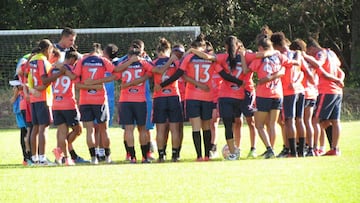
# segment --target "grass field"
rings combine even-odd
[[[112,144],[112,157],[116,164],[111,165],[79,165],[72,167],[23,167],[21,163],[22,159],[20,151],[19,130],[0,130],[0,202],[348,202],[360,202],[360,122],[345,122],[342,126],[340,145],[342,153],[341,157],[318,157],[262,160],[264,159],[245,160],[249,147],[249,137],[247,127],[243,129],[242,151],[241,160],[232,162],[219,159],[208,162],[194,162],[195,152],[192,142],[190,126],[185,128],[185,137],[181,155],[182,161],[178,163],[148,164],[126,164],[123,160],[125,156],[121,128],[111,128],[110,132]],[[81,156],[88,158],[84,134],[76,141],[75,148]],[[47,152],[49,159],[55,158],[50,152],[55,145],[55,129],[51,129],[49,133]],[[222,125],[219,129],[218,148],[220,149],[225,144]],[[263,144],[258,139],[258,154],[264,151]],[[281,150],[281,139],[278,135],[276,153]],[[140,158],[140,147],[136,146],[137,157]],[[172,152],[168,149],[168,154]]]

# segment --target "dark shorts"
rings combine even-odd
[[[154,98],[153,103],[153,122],[156,123],[165,123],[168,121],[173,123],[176,122],[182,122],[183,120],[182,107],[178,96],[172,96],[168,97],[162,97]]]
[[[35,125],[49,125],[51,122],[51,115],[48,107],[45,101],[43,102],[39,102],[31,103],[31,108],[32,124]]]
[[[147,112],[147,107],[146,102],[119,102],[118,106],[119,122],[120,125],[138,125],[142,126],[146,124]]]
[[[242,100],[238,99],[230,98],[219,98],[219,113],[221,118],[236,118],[240,117],[242,113],[241,108],[241,106]]]
[[[257,111],[268,112],[270,112],[272,110],[280,110],[282,106],[282,99],[280,98],[270,98],[256,97],[256,107]]]
[[[303,118],[304,110],[304,102],[305,102],[304,98],[304,94],[301,93],[297,94],[284,96],[283,100],[282,117],[283,119],[292,118]]]
[[[64,123],[68,126],[70,127],[78,125],[80,120],[80,116],[79,112],[75,109],[71,110],[53,110],[53,116],[54,122],[53,122],[55,126],[57,126]]]
[[[317,99],[317,101],[315,109],[315,117],[320,119],[320,121],[325,120],[339,120],[340,118],[341,111],[342,95],[340,94],[320,94]]]
[[[188,116],[187,115],[186,110],[185,101],[181,101],[182,109],[183,116],[183,120],[184,122],[188,122],[189,120]]]
[[[21,110],[21,115],[22,113],[23,118],[27,118],[26,117],[27,112],[26,111],[28,110]],[[25,124],[26,122],[26,127],[32,127],[33,126],[31,122],[27,122],[26,120]]]
[[[254,115],[254,108],[255,96],[254,92],[245,91],[245,96],[241,103],[241,111],[245,117],[250,117]]]
[[[186,109],[186,113],[189,118],[201,117],[201,120],[210,120],[212,117],[213,106],[213,102],[204,101],[196,100],[186,100],[185,103]]]
[[[312,99],[305,99],[304,108],[307,107],[314,107],[316,103],[316,100]]]
[[[79,111],[80,109],[81,118],[80,120],[84,122],[88,122],[96,120],[97,123],[103,123],[107,121],[109,116],[109,109],[107,104],[102,104],[104,105],[80,105]]]

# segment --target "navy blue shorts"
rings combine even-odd
[[[156,123],[166,123],[167,121],[172,123],[177,122],[181,122],[183,121],[183,117],[182,108],[179,98],[179,96],[172,96],[168,97],[162,97],[154,98],[153,103],[153,122]]]
[[[39,102],[31,103],[31,110],[32,124],[35,125],[48,125],[50,124],[52,119],[51,118],[50,112],[46,102],[44,100],[43,102]]]
[[[294,118],[303,118],[304,110],[304,104],[305,100],[304,98],[304,94],[301,93],[297,94],[284,96],[283,100],[282,117],[283,119]]]
[[[57,126],[64,123],[68,126],[71,127],[78,125],[80,120],[80,115],[76,109],[72,109],[74,110],[53,110],[53,115],[54,125]]]
[[[307,107],[314,107],[316,103],[316,100],[312,99],[305,99],[304,108]]]
[[[189,118],[201,117],[201,120],[210,120],[212,117],[213,105],[214,105],[212,101],[208,102],[209,101],[191,100],[186,100],[185,103],[186,109],[186,113]]]
[[[118,106],[119,122],[120,125],[138,125],[142,126],[146,124],[147,112],[147,106],[146,102],[119,102]]]
[[[189,120],[188,116],[187,115],[186,110],[185,101],[181,101],[182,108],[183,118],[183,122],[188,122]]]
[[[254,108],[255,96],[254,92],[250,92],[245,90],[245,96],[241,103],[241,111],[245,117],[250,117],[254,115]]]
[[[241,108],[241,106],[242,100],[238,99],[230,98],[219,98],[219,113],[221,118],[236,118],[240,117],[242,113]]]
[[[320,119],[320,121],[325,120],[339,120],[340,118],[341,111],[342,95],[340,94],[320,94],[317,99],[317,101],[315,111],[315,117]]]
[[[22,113],[23,118],[26,118],[26,113],[27,115],[26,110],[21,110],[21,115]],[[26,123],[26,127],[31,127],[34,125],[30,122],[26,122],[26,119],[24,119]]]
[[[270,112],[272,110],[280,110],[282,106],[282,98],[270,98],[256,97],[256,107],[257,111],[268,112]]]
[[[79,111],[80,109],[81,118],[80,120],[84,122],[88,122],[96,120],[97,123],[103,123],[107,121],[109,117],[109,109],[107,104],[102,104],[104,105],[80,105]]]

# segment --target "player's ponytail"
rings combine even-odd
[[[170,51],[171,47],[171,45],[169,41],[164,38],[161,38],[159,41],[159,43],[156,50],[157,50],[157,53],[164,53],[168,51]]]
[[[100,54],[102,54],[101,44],[99,43],[93,43],[93,53]]]
[[[237,64],[236,57],[237,47],[238,39],[234,36],[230,36],[226,38],[225,43],[227,47],[227,51],[229,55],[229,61],[231,70],[234,70],[236,67],[236,62]]]
[[[201,34],[197,36],[197,37],[191,44],[191,45],[193,48],[204,47],[206,46],[205,35],[201,33]]]

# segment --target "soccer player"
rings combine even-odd
[[[319,78],[318,90],[319,94],[317,100],[314,120],[315,126],[313,127],[318,129],[314,133],[320,132],[325,135],[325,130],[331,125],[333,130],[327,132],[330,133],[331,141],[330,150],[323,155],[333,155],[337,156],[340,155],[339,144],[340,133],[341,127],[340,120],[342,96],[342,89],[344,86],[345,73],[340,69],[341,62],[333,51],[329,49],[322,48],[316,40],[312,38],[310,38],[307,44],[307,52],[309,55],[304,54],[305,59],[309,61],[309,63],[315,67]]]
[[[134,144],[134,137],[133,133],[136,123],[139,133],[142,155],[142,163],[150,163],[151,161],[149,158],[148,153],[150,149],[150,146],[146,128],[146,122],[147,114],[151,113],[147,111],[146,94],[146,80],[153,75],[151,71],[153,66],[142,56],[143,48],[143,42],[140,40],[134,40],[130,47],[127,59],[120,63],[117,67],[122,70],[119,78],[121,81],[121,88],[118,107],[119,115],[119,124],[125,126],[125,146],[130,155],[130,163],[136,163],[136,158]]]
[[[49,107],[52,103],[51,92],[51,87],[48,86],[52,81],[61,75],[62,73],[55,74],[51,76],[48,76],[48,73],[51,67],[51,65],[49,61],[53,52],[53,46],[51,42],[46,39],[42,39],[36,49],[37,54],[31,58],[29,63],[30,69],[28,77],[28,81],[30,94],[31,111],[32,119],[33,129],[31,133],[31,143],[32,161],[35,163],[39,163],[42,165],[47,165],[51,164],[47,159],[45,155],[45,150],[47,134],[48,127],[52,119],[50,114]]]
[[[80,135],[82,128],[79,122],[80,120],[80,115],[79,115],[75,98],[75,91],[74,84],[73,80],[76,79],[76,75],[72,73],[73,69],[73,66],[76,62],[78,58],[78,54],[74,51],[69,51],[71,52],[66,52],[64,64],[59,67],[55,66],[50,70],[50,74],[54,74],[62,71],[65,74],[56,79],[56,81],[52,83],[53,93],[53,106],[52,106],[54,121],[54,125],[57,126],[57,147],[53,151],[55,155],[57,163],[61,165],[64,161],[65,165],[75,165],[74,161],[80,158],[76,154],[69,157],[67,156],[75,151],[69,151],[68,145],[74,141],[76,137]],[[73,129],[69,133],[69,127]],[[79,163],[79,160],[76,162]]]
[[[159,84],[163,88],[175,81],[185,73],[184,77],[187,82],[186,87],[185,95],[186,109],[186,113],[189,117],[190,122],[192,126],[192,132],[193,140],[197,156],[197,161],[207,161],[209,160],[211,145],[211,141],[210,120],[212,116],[213,102],[213,96],[210,90],[211,84],[211,79],[216,67],[212,60],[202,58],[192,53],[185,56],[178,70],[167,80]],[[201,34],[192,42],[191,47],[198,51],[204,52],[206,48],[206,42],[203,35]],[[217,70],[222,77],[233,81],[240,85],[241,85],[242,81],[236,79],[223,71]],[[203,131],[203,141],[205,149],[205,157],[202,156],[201,143],[201,128]]]
[[[306,152],[306,156],[315,156],[313,148],[314,144],[314,129],[312,123],[313,112],[316,101],[317,95],[317,87],[318,78],[316,73],[314,67],[308,64],[306,60],[302,56],[302,61],[304,76],[302,83],[304,87],[304,96],[305,100],[304,105],[304,118],[303,118],[305,126],[306,137],[306,141],[308,148]],[[301,55],[306,52],[306,43],[301,39],[296,39],[290,44],[289,48],[292,50],[296,50],[301,51]]]
[[[266,159],[275,157],[272,144],[275,142],[275,137],[276,133],[275,129],[275,125],[278,118],[282,103],[282,95],[283,97],[281,78],[284,75],[285,71],[284,67],[288,67],[292,65],[287,59],[286,56],[280,54],[276,54],[272,56],[254,60],[249,66],[249,70],[245,69],[244,72],[246,73],[250,70],[257,73],[259,80],[256,89],[256,106],[257,110],[254,114],[255,120],[255,125],[262,140],[266,148],[264,155]],[[256,42],[259,51],[273,50],[272,43],[267,35],[259,35]],[[266,123],[270,133],[269,135],[265,127]]]
[[[165,162],[165,145],[167,141],[167,128],[170,130],[172,138],[172,161],[177,162],[179,157],[180,137],[179,132],[180,134],[179,125],[183,121],[182,110],[179,95],[178,82],[176,81],[164,88],[157,88],[153,95],[153,121],[156,125],[157,134],[156,138],[159,156],[158,162]],[[170,58],[171,49],[171,45],[165,38],[161,38],[157,50],[158,57],[153,61],[154,67],[152,70],[154,81],[154,86],[158,85],[174,74],[179,66],[179,62],[177,56],[173,54]]]
[[[107,122],[109,115],[109,111],[107,103],[106,91],[104,87],[103,83],[91,85],[92,84],[84,84],[88,81],[100,79],[104,78],[105,72],[114,72],[114,65],[107,59],[102,56],[102,52],[101,45],[97,43],[93,43],[93,51],[88,55],[79,60],[75,66],[74,73],[77,77],[80,77],[80,81],[76,85],[80,90],[80,96],[79,100],[81,119],[86,129],[88,147],[91,158],[91,164],[98,164],[98,160],[95,153],[95,149],[94,120],[96,120],[105,150],[105,163],[112,163],[110,147],[110,141],[107,129]]]
[[[25,143],[26,141],[27,130],[25,117],[23,117],[21,110],[21,103],[24,99],[25,100],[24,96],[22,83],[19,80],[18,75],[15,75],[15,76],[14,80],[10,81],[9,82],[12,87],[13,85],[13,94],[11,98],[10,97],[10,101],[13,105],[13,113],[15,114],[16,122],[19,129],[20,127],[20,142],[22,150],[23,158],[23,162],[22,162],[24,166],[28,165],[28,161],[31,157],[31,155],[29,155],[29,150],[30,150],[29,146]]]
[[[64,61],[66,52],[72,51],[71,50],[71,48],[75,48],[75,42],[77,35],[75,31],[71,28],[70,27],[66,27],[62,30],[61,35],[59,42],[54,44],[54,48],[55,47],[60,50],[61,55],[59,60],[57,61],[62,62]]]
[[[303,70],[301,61],[302,56],[300,52],[290,50],[283,32],[276,32],[272,34],[271,39],[274,49],[285,55],[290,59],[298,61],[300,63],[285,69],[285,75],[281,77],[283,92],[283,104],[281,112],[281,125],[283,129],[284,150],[276,157],[298,157],[296,156],[304,157],[305,139],[305,126],[303,121],[304,107],[304,88],[302,84],[302,81],[304,77]],[[297,138],[299,142],[298,150],[296,144]]]

